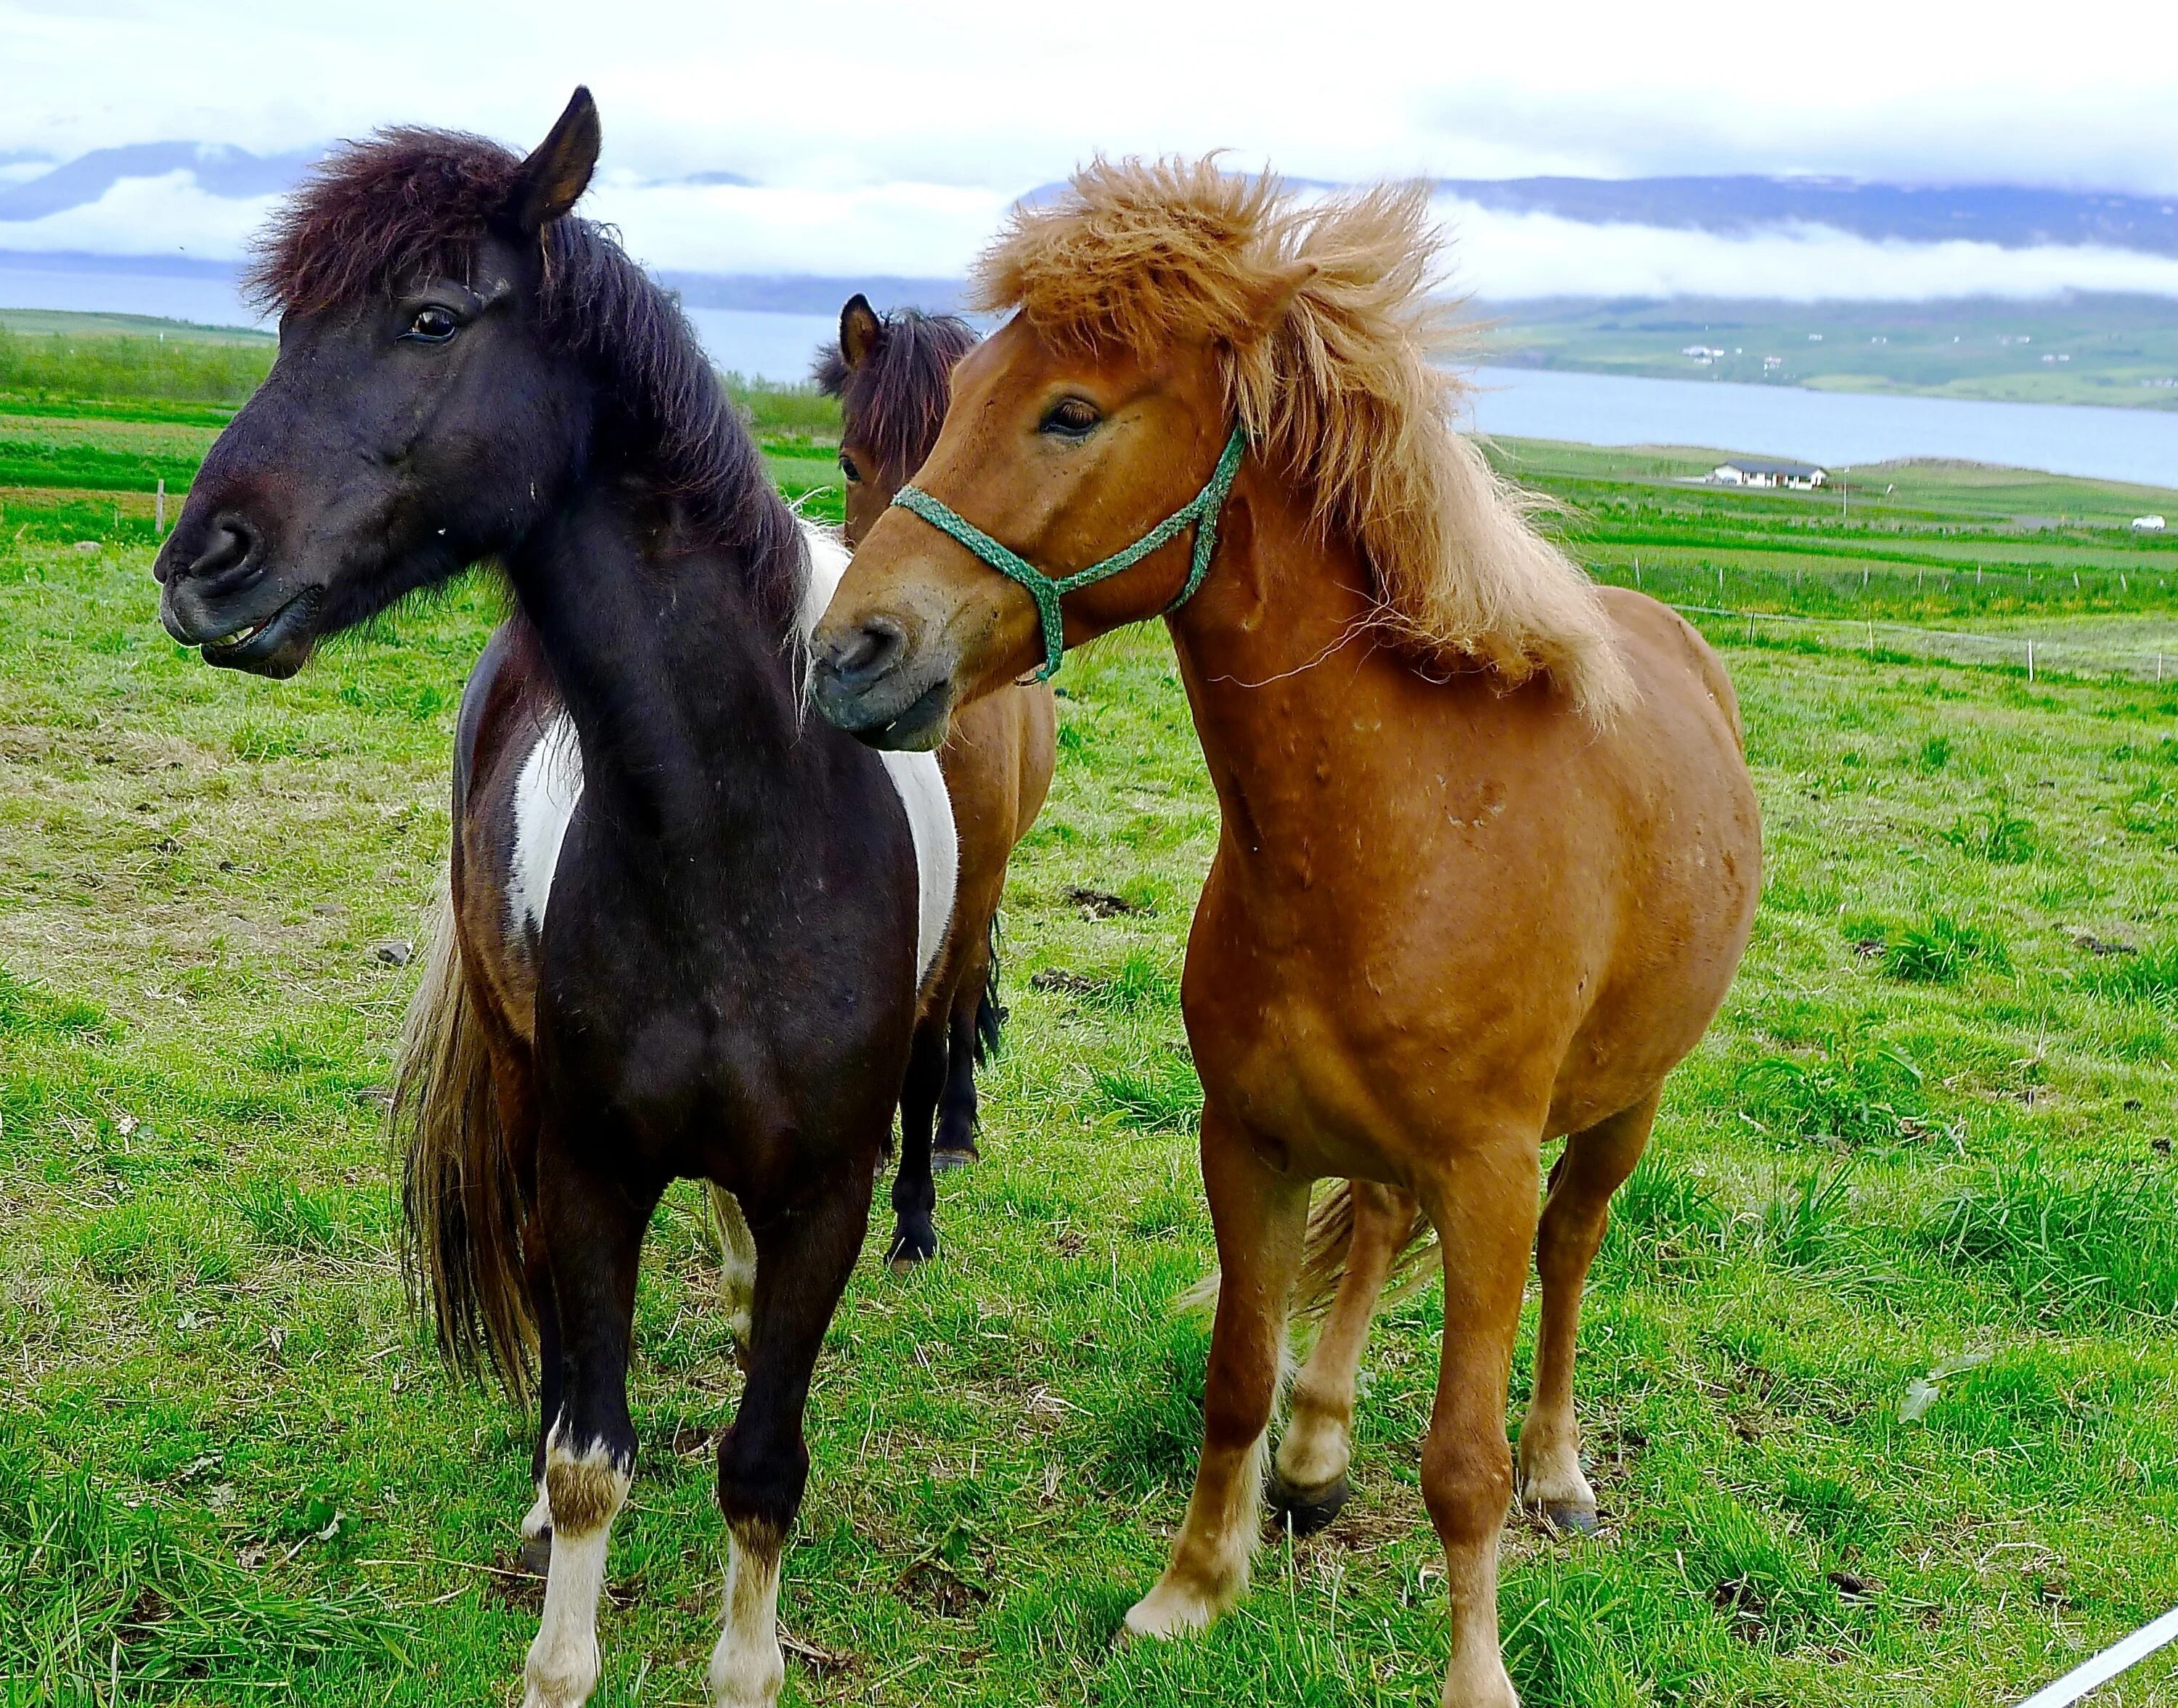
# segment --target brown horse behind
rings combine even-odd
[[[1037,684],[1004,687],[964,709],[939,753],[961,843],[956,920],[937,983],[950,997],[944,1037],[934,1044],[920,1038],[903,1097],[902,1124],[928,1124],[933,1074],[942,1076],[944,1090],[929,1148],[939,1172],[977,1158],[975,1068],[997,1042],[996,922],[1010,853],[1039,813],[1055,764],[1056,705],[1051,687]],[[842,403],[842,436],[838,461],[845,484],[845,539],[851,550],[929,453],[945,417],[953,369],[977,341],[975,331],[958,317],[902,309],[881,317],[859,292],[842,307],[839,342],[820,352],[814,373],[819,388]],[[900,1222],[891,1256],[896,1264],[935,1253],[928,1170],[917,1175],[905,1163],[894,1188]]]
[[[1236,423],[1248,444],[1206,581],[1168,620],[1222,813],[1221,840],[1190,938],[1183,1005],[1205,1096],[1201,1157],[1222,1266],[1198,1481],[1164,1576],[1126,1618],[1130,1632],[1162,1637],[1205,1626],[1242,1594],[1258,1529],[1259,1470],[1296,1278],[1351,1242],[1338,1306],[1298,1390],[1280,1470],[1303,1493],[1342,1483],[1360,1338],[1418,1206],[1441,1244],[1445,1305],[1440,1387],[1421,1464],[1425,1499],[1446,1553],[1453,1623],[1447,1708],[1507,1708],[1517,1700],[1498,1651],[1497,1540],[1516,1482],[1504,1406],[1530,1250],[1544,1287],[1535,1393],[1519,1437],[1518,1489],[1539,1508],[1593,1522],[1570,1396],[1578,1300],[1615,1191],[1645,1145],[1665,1077],[1713,1018],[1748,938],[1759,884],[1760,828],[1732,690],[1716,655],[1671,610],[1640,595],[1595,588],[1543,539],[1447,417],[1456,383],[1429,359],[1453,329],[1426,289],[1436,243],[1421,190],[1384,189],[1296,206],[1274,182],[1232,179],[1204,165],[1097,165],[1055,202],[1020,213],[979,269],[983,304],[1015,315],[955,370],[953,408],[917,484],[956,514],[1054,578],[1114,556],[1204,491]],[[818,703],[835,722],[894,747],[942,738],[950,711],[1015,678],[1042,657],[1037,614],[1025,593],[922,517],[895,511],[873,527],[816,634]],[[1064,602],[1070,643],[1168,609],[1188,585],[1185,536]],[[1311,1183],[1339,1175],[1364,1185],[1309,1228]],[[1538,1218],[1541,1147],[1568,1140]]]

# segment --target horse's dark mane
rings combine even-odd
[[[548,347],[588,364],[659,489],[679,501],[681,524],[697,543],[722,545],[744,558],[773,615],[784,617],[800,600],[802,550],[791,514],[775,493],[757,449],[676,303],[629,258],[606,227],[568,216],[548,224],[539,236],[544,258],[537,314]],[[388,297],[428,277],[470,279],[478,243],[490,233],[515,236],[506,213],[513,199],[523,158],[487,140],[462,133],[405,127],[342,146],[321,162],[275,216],[244,279],[246,293],[263,309],[305,315]]]
[[[890,486],[904,484],[934,443],[948,408],[951,370],[979,340],[973,328],[959,317],[904,308],[883,317],[879,338],[860,368],[850,368],[836,343],[821,349],[813,372],[818,387],[842,402],[847,438],[865,446],[878,460],[877,477]]]

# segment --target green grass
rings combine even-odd
[[[1584,1322],[1579,1406],[1607,1528],[1594,1542],[1508,1528],[1502,1613],[1512,1670],[1530,1707],[1982,1704],[2016,1698],[2178,1601],[2178,688],[1744,643],[1722,625],[1766,816],[1766,896],[1748,960],[1715,1031],[1670,1084],[1654,1146],[1618,1200]],[[46,490],[0,498],[0,1675],[14,1702],[415,1704],[506,1700],[534,1623],[534,1593],[502,1574],[528,1494],[527,1422],[445,1376],[403,1312],[380,1125],[397,1026],[413,975],[374,950],[416,934],[446,849],[446,775],[457,689],[498,605],[483,581],[392,617],[277,686],[207,670],[157,630],[147,499]],[[1116,1651],[1109,1638],[1179,1519],[1196,1447],[1207,1331],[1168,1305],[1212,1259],[1192,1146],[1200,1101],[1176,1005],[1185,933],[1218,822],[1167,645],[1152,629],[1073,654],[1062,677],[1060,773],[1008,887],[1004,1048],[985,1076],[984,1163],[941,1180],[942,1258],[906,1279],[865,1261],[829,1336],[808,1413],[813,1473],[782,1601],[786,1629],[837,1664],[790,1661],[791,1702],[1434,1703],[1447,1641],[1440,1564],[1416,1486],[1442,1313],[1433,1289],[1386,1314],[1365,1360],[1354,1502],[1326,1538],[1265,1549],[1250,1601],[1202,1642]],[[614,1540],[601,1705],[695,1702],[714,1627],[723,1540],[705,1443],[738,1391],[698,1196],[681,1188],[659,1214],[638,1308],[638,1485]],[[1791,508],[1716,508],[1754,544],[1809,545]],[[825,484],[824,453],[775,440],[774,472],[790,486]],[[2170,1658],[2127,1678],[2126,1708],[2178,1705]],[[1973,493],[1914,524],[1932,539],[1989,525]],[[1530,1371],[1532,1302],[1514,1376]]]

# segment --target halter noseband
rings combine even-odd
[[[1236,424],[1210,480],[1195,499],[1127,548],[1064,578],[1052,578],[969,522],[947,505],[911,484],[902,487],[891,500],[959,542],[983,562],[1021,586],[1035,601],[1040,617],[1046,660],[1030,680],[1046,681],[1058,670],[1064,651],[1061,600],[1065,594],[1123,572],[1177,537],[1190,525],[1199,523],[1187,581],[1164,611],[1176,610],[1196,594],[1206,576],[1215,549],[1221,512],[1247,447],[1245,427]]]

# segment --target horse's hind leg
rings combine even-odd
[[[965,1001],[949,1020],[948,1065],[943,1096],[939,1103],[933,1148],[933,1169],[939,1173],[973,1164],[980,1158],[976,1138],[978,1109],[976,1076],[978,1036],[977,1003]],[[989,1000],[979,995],[977,1002]]]
[[[807,1213],[775,1218],[757,1231],[758,1257],[748,1381],[733,1424],[719,1442],[718,1494],[730,1537],[723,1628],[707,1672],[712,1708],[770,1708],[782,1687],[784,1663],[777,1637],[776,1609],[781,1550],[800,1504],[809,1465],[802,1421],[813,1367],[826,1330],[858,1254],[868,1217],[867,1169],[851,1163],[819,1192]]]
[[[1542,1515],[1557,1529],[1593,1534],[1598,1525],[1596,1497],[1579,1464],[1580,1435],[1573,1409],[1573,1378],[1579,1311],[1585,1278],[1606,1229],[1609,1198],[1635,1168],[1648,1140],[1656,1113],[1656,1093],[1641,1103],[1570,1137],[1553,1174],[1540,1222],[1536,1253],[1541,1283],[1541,1311],[1533,1396],[1519,1437],[1519,1490],[1523,1506]]]
[[[559,1410],[562,1387],[562,1355],[557,1315],[539,1217],[532,1212],[524,1231],[525,1267],[534,1319],[538,1328],[539,1371],[539,1431],[533,1456],[533,1481],[536,1499],[522,1522],[519,1557],[523,1568],[539,1576],[548,1574],[552,1547],[551,1514],[545,1476],[548,1442]]]
[[[1293,1388],[1289,1419],[1277,1454],[1272,1497],[1282,1519],[1296,1535],[1309,1535],[1327,1525],[1347,1498],[1359,1366],[1376,1309],[1391,1270],[1413,1227],[1416,1209],[1415,1199],[1395,1188],[1359,1180],[1351,1183],[1353,1219],[1345,1269],[1314,1347]]]
[[[1204,1399],[1204,1439],[1199,1470],[1183,1526],[1161,1579],[1126,1615],[1125,1629],[1137,1636],[1168,1637],[1204,1628],[1235,1603],[1246,1587],[1250,1562],[1260,1529],[1262,1451],[1282,1360],[1287,1311],[1301,1257],[1310,1182],[1269,1166],[1245,1130],[1211,1104],[1205,1109],[1201,1130],[1201,1164],[1217,1238],[1221,1278]]]
[[[934,1224],[935,1191],[932,1164],[933,1125],[946,1075],[947,1046],[944,1015],[928,1015],[916,1026],[900,1101],[901,1143],[891,1200],[895,1213],[895,1228],[887,1255],[888,1263],[897,1272],[937,1255],[938,1238]]]
[[[631,1485],[637,1441],[627,1404],[626,1381],[641,1241],[664,1182],[638,1184],[591,1161],[594,1152],[576,1152],[548,1134],[539,1167],[540,1204],[561,1324],[565,1376],[561,1404],[547,1445],[544,1477],[553,1539],[540,1629],[525,1661],[524,1708],[581,1708],[595,1685],[600,1665],[594,1618],[604,1582],[609,1531]]]

